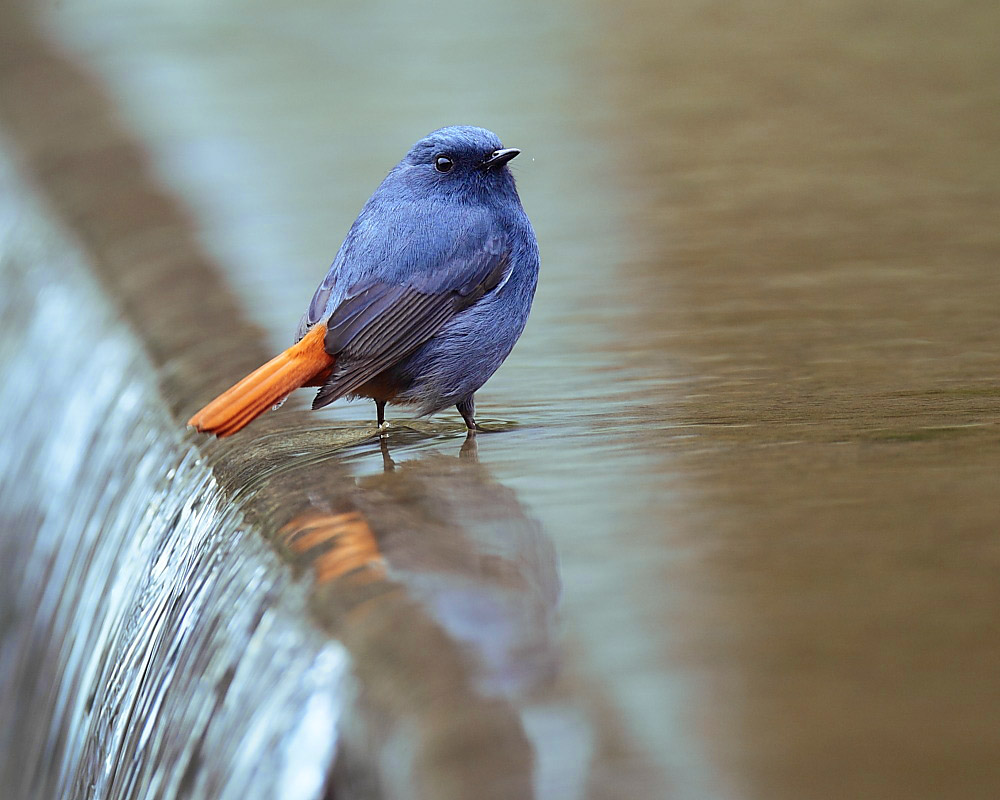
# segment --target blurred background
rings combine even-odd
[[[4,774],[16,797],[128,797],[991,798],[1000,794],[1000,632],[1000,149],[1000,7],[990,2],[567,2],[540,4],[64,0],[39,4],[0,2],[0,372],[0,519],[4,524],[0,633]],[[212,395],[287,343],[361,204],[416,138],[451,123],[486,126],[523,153],[511,166],[540,243],[543,269],[530,322],[513,355],[477,396],[480,420],[498,432],[467,441],[457,412],[413,422],[397,409],[387,441],[373,436],[370,402],[310,413],[301,397],[228,443],[181,433],[182,421]]]

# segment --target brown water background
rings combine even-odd
[[[618,732],[613,753],[570,737],[566,757],[595,757],[609,766],[607,797],[995,797],[1000,790],[1000,580],[1000,7],[990,3],[584,3],[412,6],[405,4],[103,2],[53,4],[45,17],[55,36],[110,85],[127,119],[150,145],[160,176],[197,213],[204,244],[224,267],[234,293],[282,348],[359,206],[412,140],[445,123],[482,124],[525,152],[515,163],[521,194],[540,239],[544,270],[530,325],[510,360],[479,395],[480,414],[504,432],[479,438],[478,460],[551,539],[559,564],[559,684],[569,693],[600,683],[603,717]],[[393,457],[401,464],[457,454],[463,437],[455,414],[393,441]],[[351,447],[337,463],[359,479],[383,471],[383,456],[375,440]],[[317,427],[370,425],[372,407],[348,404],[309,421]]]

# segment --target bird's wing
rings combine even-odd
[[[465,238],[432,265],[403,282],[373,279],[364,280],[352,287],[327,321],[325,350],[337,360],[335,369],[314,400],[313,407],[319,408],[349,393],[408,355],[432,337],[451,317],[472,305],[501,282],[509,263],[506,241],[494,236]]]
[[[299,322],[295,337],[296,342],[300,341],[306,334],[322,317],[337,280],[337,274],[336,270],[331,269],[314,293],[309,306]]]

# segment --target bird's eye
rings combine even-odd
[[[435,169],[441,173],[445,173],[450,172],[454,165],[452,160],[446,156],[438,156],[435,161]]]

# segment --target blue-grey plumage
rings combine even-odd
[[[313,404],[317,408],[343,396],[372,396],[380,405],[386,401],[414,406],[418,414],[428,414],[456,404],[472,428],[473,395],[505,360],[525,327],[537,281],[539,266],[538,246],[507,163],[518,151],[504,148],[495,134],[479,127],[445,127],[420,140],[386,177],[359,214],[299,326],[298,339],[318,322],[327,325],[326,350],[337,362]]]
[[[221,437],[232,435],[300,386],[321,386],[312,407],[319,408],[342,396],[374,398],[381,426],[387,401],[413,406],[418,414],[429,414],[455,404],[471,430],[476,428],[474,394],[505,360],[525,327],[537,282],[540,258],[534,233],[519,199],[508,163],[520,151],[503,147],[496,135],[482,128],[462,126],[439,129],[417,142],[381,183],[359,214],[300,323],[296,343],[199,410],[187,424]]]

